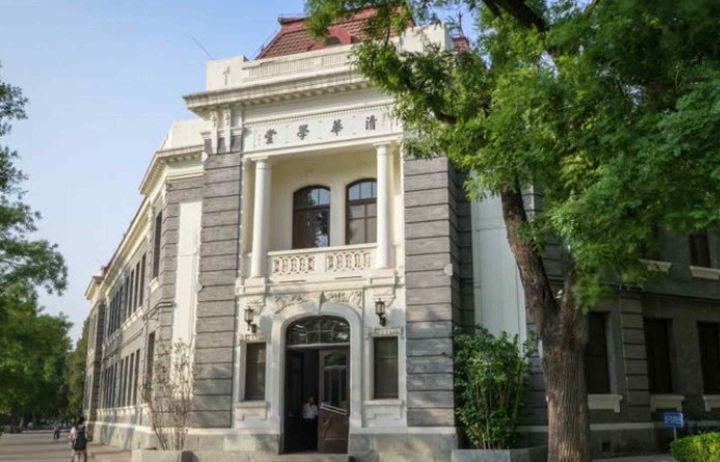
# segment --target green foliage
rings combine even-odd
[[[604,284],[610,276],[629,284],[640,284],[651,275],[640,260],[644,248],[654,247],[655,225],[683,234],[720,224],[720,172],[720,64],[720,3],[714,0],[675,1],[657,0],[650,9],[643,0],[560,1],[556,2],[418,0],[405,2],[374,0],[311,0],[306,3],[314,31],[319,34],[332,22],[363,6],[384,7],[379,14],[392,14],[402,2],[419,22],[434,20],[433,9],[457,6],[471,14],[479,30],[470,53],[429,46],[422,53],[399,50],[386,32],[368,30],[373,39],[356,46],[355,61],[358,69],[376,86],[394,97],[395,110],[410,135],[403,143],[408,155],[427,158],[442,152],[462,168],[475,172],[465,187],[472,196],[533,189],[542,194],[542,208],[527,221],[526,239],[541,251],[545,235],[560,236],[565,243],[578,275],[573,291],[579,304],[587,309],[605,295]]]
[[[679,462],[701,462],[720,461],[720,433],[706,433],[700,435],[690,436],[679,439],[671,444],[671,455]]]
[[[469,440],[476,448],[487,449],[501,449],[512,448],[517,442],[518,413],[526,394],[529,369],[529,357],[532,352],[529,341],[521,348],[517,335],[511,338],[504,332],[497,339],[484,328],[478,328],[473,335],[457,331],[454,337],[455,384],[459,399],[459,404],[456,408],[457,415]]]
[[[82,415],[87,356],[88,332],[88,319],[83,324],[82,335],[78,340],[74,350],[68,355],[67,366],[67,406],[66,415],[70,418],[76,418]]]
[[[69,344],[68,331],[70,324],[63,316],[55,317],[43,313],[37,302],[37,286],[51,292],[61,292],[66,286],[66,270],[63,259],[53,244],[32,238],[39,215],[22,202],[23,192],[20,185],[26,176],[14,165],[18,153],[0,144],[0,381],[2,388],[0,395],[0,413],[19,418],[23,415],[56,415],[65,404],[65,362]],[[25,118],[24,108],[26,101],[20,89],[0,80],[0,139],[11,131],[11,121]]]

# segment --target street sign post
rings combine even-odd
[[[684,413],[677,411],[669,411],[663,413],[663,422],[666,427],[673,428],[674,439],[677,440],[677,428],[684,428]]]

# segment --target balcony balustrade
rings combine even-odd
[[[267,257],[268,278],[269,282],[329,281],[335,279],[343,279],[367,276],[372,269],[375,260],[376,244],[366,244],[331,247],[285,250],[268,252]]]

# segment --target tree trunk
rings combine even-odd
[[[589,462],[588,442],[589,426],[584,366],[584,350],[587,339],[587,319],[581,308],[574,303],[573,290],[577,275],[572,264],[566,271],[562,290],[554,294],[545,270],[539,249],[523,237],[523,226],[528,223],[522,195],[518,190],[501,193],[501,200],[508,241],[517,264],[530,317],[536,325],[542,345],[542,362],[546,385],[546,394],[548,418],[548,462]]]
[[[588,413],[584,366],[584,345],[565,337],[573,335],[567,330],[566,334],[551,338],[543,338],[543,352],[542,363],[545,377],[548,425],[548,461],[557,462],[580,462],[589,460],[588,445]]]

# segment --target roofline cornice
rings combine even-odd
[[[139,191],[144,195],[148,194],[157,186],[157,181],[161,178],[165,167],[171,164],[184,161],[196,160],[200,160],[202,155],[203,147],[201,144],[191,146],[161,150],[157,150],[146,171],[139,187]]]
[[[356,71],[346,68],[339,71],[310,75],[294,78],[285,78],[278,81],[253,83],[231,88],[195,93],[183,96],[188,109],[202,116],[206,111],[232,107],[243,107],[302,98],[310,96],[329,94],[344,91],[368,88],[372,85]]]

